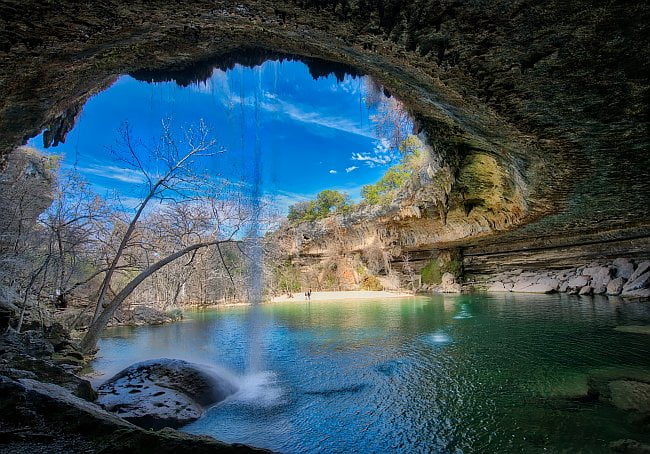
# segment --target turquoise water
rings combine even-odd
[[[243,307],[188,313],[185,322],[165,326],[112,329],[100,342],[101,354],[92,367],[108,375],[134,362],[157,357],[175,357],[220,366],[238,375],[242,391],[207,411],[206,416],[184,428],[188,432],[211,435],[224,441],[246,443],[288,453],[337,452],[608,452],[608,443],[626,437],[650,443],[647,423],[605,402],[581,400],[586,394],[588,380],[631,374],[650,382],[650,336],[613,331],[616,325],[650,323],[650,305],[557,295],[465,295],[457,296],[317,303],[296,302],[263,306],[261,319],[263,371],[247,375],[249,310]]]

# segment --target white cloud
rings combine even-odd
[[[83,174],[88,174],[97,176],[108,179],[119,181],[125,183],[137,184],[145,182],[145,176],[140,172],[133,169],[126,168],[110,165],[102,165],[96,164],[83,167],[77,167],[77,171]]]
[[[374,167],[378,165],[385,165],[393,163],[399,159],[399,154],[391,146],[390,142],[387,139],[383,138],[377,142],[372,152],[362,153],[353,153],[351,159],[355,161],[365,162],[370,167]]]
[[[332,116],[326,116],[314,111],[305,109],[301,106],[282,100],[277,96],[269,92],[264,92],[260,98],[256,100],[253,96],[247,96],[243,98],[228,91],[221,90],[215,92],[222,104],[231,107],[241,105],[246,107],[259,108],[263,110],[287,117],[291,120],[309,125],[313,125],[346,133],[376,139],[374,128],[369,127],[365,128],[361,127],[354,121],[347,118]]]
[[[345,169],[346,173],[349,173],[359,168],[358,166],[350,166]]]
[[[373,128],[368,128],[364,129],[352,121],[346,118],[325,116],[313,111],[307,111],[298,106],[282,100],[276,99],[273,104],[262,103],[262,107],[270,111],[274,111],[285,115],[291,119],[303,123],[318,126],[364,137],[372,138],[376,137]]]
[[[337,171],[333,169],[332,169],[328,171],[330,172],[328,173],[333,174],[337,174]]]

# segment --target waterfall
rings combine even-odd
[[[255,68],[257,79],[257,83],[254,89],[254,143],[251,163],[252,167],[250,199],[251,219],[247,236],[250,242],[249,267],[249,302],[251,306],[249,314],[249,339],[247,373],[253,373],[260,372],[263,368],[262,347],[263,323],[260,305],[262,301],[263,279],[263,251],[261,239],[261,223],[262,172],[260,125],[260,114],[259,95],[261,91],[261,68]]]

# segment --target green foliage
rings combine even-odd
[[[463,264],[462,257],[458,254],[454,254],[449,262],[447,263],[445,271],[450,273],[457,277],[462,276],[463,272]]]
[[[424,166],[428,157],[427,151],[423,142],[416,135],[409,135],[400,143],[399,149],[402,156],[401,163],[390,167],[377,183],[364,186],[362,189],[363,202],[370,205],[387,205],[393,200],[397,193],[406,183],[410,179],[412,174]]]
[[[427,284],[440,284],[442,280],[442,275],[443,273],[440,266],[436,260],[431,260],[421,271],[421,277],[422,283]]]
[[[289,211],[287,218],[291,221],[301,222],[304,221],[312,221],[325,218],[331,214],[339,213],[341,214],[349,212],[351,207],[349,196],[338,191],[332,190],[324,190],[317,195],[315,200],[299,202],[289,207]]]
[[[393,199],[397,191],[410,179],[411,173],[404,164],[399,164],[389,168],[379,181],[375,184],[365,185],[362,189],[361,194],[365,203],[372,205],[386,205]]]
[[[450,273],[457,277],[463,276],[463,266],[462,255],[456,250],[448,250],[446,251],[441,251],[437,258],[429,261],[421,271],[421,279],[423,284],[441,284],[443,273]]]
[[[276,288],[283,292],[295,292],[301,290],[301,276],[300,272],[290,260],[286,260],[273,269],[273,274]]]
[[[467,156],[463,162],[457,180],[457,185],[458,191],[462,192],[465,200],[471,200],[475,205],[479,205],[491,208],[496,212],[501,210],[503,203],[503,199],[507,190],[502,168],[496,158],[485,153],[474,153]]]
[[[166,315],[167,315],[174,321],[182,320],[183,318],[183,313],[182,309],[178,308],[174,308],[166,311]]]
[[[379,291],[383,290],[383,287],[377,277],[369,274],[362,279],[361,286],[364,290]]]

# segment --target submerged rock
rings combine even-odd
[[[627,325],[625,326],[619,326],[613,329],[616,331],[627,333],[639,334],[643,334],[650,335],[650,325]]]
[[[623,439],[610,443],[609,447],[612,451],[620,453],[631,454],[650,454],[650,445],[638,442],[638,441],[630,439]]]
[[[101,406],[125,419],[145,428],[180,427],[201,417],[205,408],[222,400],[237,391],[237,387],[229,377],[221,376],[199,365],[176,359],[157,359],[134,364],[116,375],[100,386],[98,390],[99,396],[98,401]]]
[[[611,398],[611,402],[617,407],[624,410],[633,410],[644,413],[650,413],[650,384],[637,381],[625,380],[617,380],[609,383]]]
[[[623,293],[623,296],[631,298],[650,298],[650,288],[641,288],[643,289],[639,289],[627,291]]]

